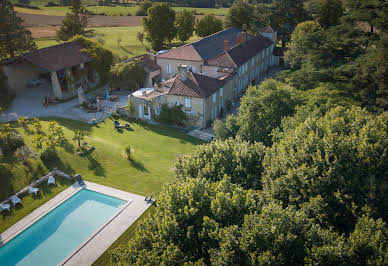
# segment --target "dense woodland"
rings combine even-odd
[[[383,1],[351,1],[329,0],[307,1],[275,0],[268,7],[267,20],[280,34],[280,44],[288,48],[285,58],[289,65],[275,80],[266,80],[259,86],[250,86],[242,99],[238,114],[214,123],[217,140],[201,146],[190,154],[179,156],[173,169],[178,181],[165,186],[158,198],[155,213],[143,220],[129,246],[123,246],[110,253],[114,264],[163,265],[257,265],[298,264],[343,265],[388,265],[388,232],[386,223],[388,210],[388,153],[387,24],[387,3]],[[263,5],[235,1],[226,19],[227,25],[239,26],[251,31],[266,21],[258,19],[258,14],[263,13]]]

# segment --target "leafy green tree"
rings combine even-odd
[[[0,64],[0,94],[3,95],[7,95],[9,93],[8,88],[8,83],[7,81],[8,79],[4,72],[3,68]],[[1,113],[1,109],[0,111]]]
[[[265,147],[259,142],[251,144],[238,138],[233,140],[231,138],[224,141],[214,141],[208,145],[200,146],[197,150],[190,154],[183,155],[178,158],[175,165],[175,173],[178,179],[193,178],[204,178],[213,182],[220,180],[226,175],[231,177],[231,182],[238,184],[247,189],[252,188],[257,189],[261,187],[261,174],[263,170],[261,163],[264,157],[265,151]]]
[[[9,57],[13,57],[21,53],[30,51],[37,48],[34,42],[30,31],[23,26],[23,19],[18,16],[15,11],[12,2],[9,0],[0,0],[0,59]],[[0,81],[2,80],[0,71]]]
[[[289,63],[292,68],[297,69],[301,68],[302,64],[306,63],[309,53],[313,47],[323,41],[316,41],[323,38],[322,37],[323,32],[320,24],[314,21],[306,21],[297,25],[291,36],[291,41],[289,45],[289,49],[285,53],[284,59]]]
[[[273,80],[266,80],[257,87],[252,86],[247,89],[246,95],[242,98],[237,119],[238,131],[237,135],[243,139],[251,142],[260,141],[267,145],[271,145],[272,143],[270,134],[273,129],[279,126],[283,117],[293,115],[295,108],[298,103],[298,93],[296,89],[284,83]]]
[[[195,27],[195,32],[198,36],[203,37],[205,37],[215,33],[222,30],[223,28],[222,24],[222,20],[218,19],[218,18],[211,14],[206,15],[196,22]]]
[[[388,126],[387,112],[377,117],[358,107],[347,109],[340,106],[331,110],[323,117],[314,117],[307,119],[277,143],[273,145],[264,160],[263,186],[265,194],[281,201],[286,205],[290,204],[311,210],[312,215],[322,226],[332,226],[342,232],[347,232],[355,225],[357,215],[365,205],[370,207],[374,216],[387,219],[387,191],[386,166],[388,162]],[[314,199],[322,195],[322,202],[318,205],[314,203]]]
[[[228,130],[225,125],[221,120],[217,119],[213,122],[213,130],[215,135],[218,140],[223,140],[227,139],[230,135]]]
[[[140,9],[136,12],[136,16],[147,16],[147,10],[154,4],[151,1],[147,0],[140,2]]]
[[[139,60],[133,60],[129,62],[124,64],[117,64],[111,68],[111,85],[116,88],[121,89],[137,90],[139,88],[143,85],[146,78],[146,73]]]
[[[271,25],[278,33],[278,37],[282,41],[282,45],[284,48],[289,41],[292,33],[297,24],[298,24],[309,19],[309,13],[304,9],[304,0],[273,0],[270,9],[270,17]]]
[[[253,27],[252,23],[254,20],[254,7],[250,4],[247,2],[240,0],[238,0],[233,2],[232,6],[229,8],[224,20],[224,24],[225,28],[234,27],[247,31],[252,31]]]
[[[195,18],[194,13],[190,11],[185,9],[177,13],[175,21],[177,32],[177,36],[180,41],[184,42],[188,40],[193,35],[195,22]]]
[[[319,3],[318,12],[317,14],[320,25],[325,28],[328,28],[335,25],[339,24],[340,20],[340,18],[344,13],[342,2],[341,0],[321,0]]]
[[[175,11],[165,3],[157,3],[150,7],[147,11],[147,17],[143,17],[143,25],[146,36],[146,39],[150,42],[153,49],[159,50],[166,46],[166,42],[169,43],[173,40],[176,35],[176,28],[174,24],[175,18]]]
[[[62,41],[66,41],[72,38],[77,35],[87,35],[91,31],[86,30],[88,22],[88,16],[87,11],[85,7],[80,0],[71,0],[70,12],[66,13],[66,17],[65,17],[59,30],[57,33],[57,38]]]

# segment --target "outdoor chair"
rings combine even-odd
[[[0,204],[0,212],[5,211],[3,210],[8,210],[9,213],[10,211],[10,204]]]
[[[29,187],[29,194],[32,194],[37,195],[39,193],[39,189],[34,187]]]
[[[114,122],[114,126],[116,129],[129,128],[130,126],[128,123],[124,124],[120,124],[119,121],[115,120]]]
[[[12,204],[13,202],[14,208],[17,204],[21,204],[22,203],[20,198],[15,195],[14,194],[11,198]]]
[[[50,184],[55,185],[56,184],[55,180],[53,176],[49,176],[47,183],[49,186]]]

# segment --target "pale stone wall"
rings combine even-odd
[[[45,71],[38,67],[26,62],[22,63],[17,63],[9,65],[4,65],[4,72],[8,79],[8,84],[10,88],[13,92],[17,93],[24,89],[30,85],[33,79],[38,79],[39,74],[45,72]]]
[[[186,60],[178,59],[180,60],[173,59],[161,58],[157,58],[157,63],[161,68],[161,77],[166,80],[176,75],[178,70],[178,66],[181,65],[187,65],[188,67],[195,68],[195,73],[200,73],[202,70],[203,61],[194,61]],[[171,64],[171,73],[167,73],[167,64]]]

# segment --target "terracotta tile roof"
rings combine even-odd
[[[151,60],[149,55],[144,55],[141,61],[141,64],[150,71],[156,71],[161,69],[159,65],[153,60]]]
[[[46,70],[52,72],[61,70],[65,69],[85,63],[89,62],[93,59],[84,52],[80,51],[84,48],[78,42],[74,41],[44,48],[35,50],[21,55],[13,59],[8,60],[5,64],[9,64],[21,59],[25,60]]]
[[[224,46],[224,40],[228,40],[230,46],[234,46],[236,44],[238,35],[241,33],[241,30],[231,27],[208,36],[192,43],[176,48],[165,53],[159,55],[158,58],[162,58],[179,59],[199,61],[206,60],[210,59],[219,54],[223,52]]]
[[[207,61],[206,64],[212,66],[217,66],[227,68],[236,68],[237,66],[228,53],[224,52],[219,55]]]
[[[179,47],[157,56],[159,58],[178,59],[190,60],[195,61],[202,61],[201,57],[191,44],[186,44],[188,45],[181,46]]]
[[[174,81],[171,86],[168,94],[174,95],[191,97],[200,98],[206,98],[213,94],[217,89],[223,86],[225,82],[221,80],[203,75],[193,73],[189,70],[186,81],[182,81],[178,78],[178,74],[174,79]]]

